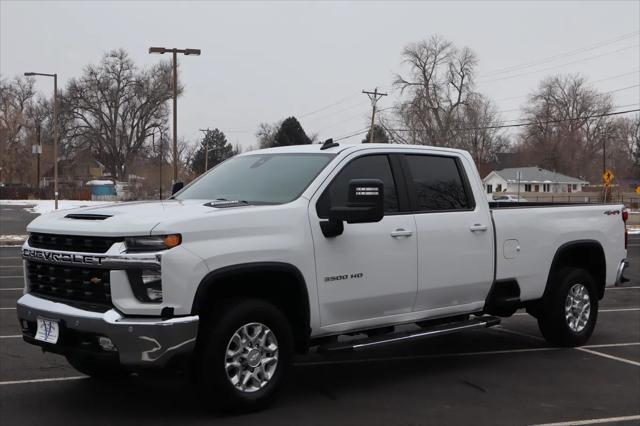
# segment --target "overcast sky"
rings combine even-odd
[[[640,1],[579,1],[368,2],[286,2],[70,1],[0,1],[0,72],[5,79],[29,71],[59,73],[63,86],[69,77],[80,75],[85,65],[97,62],[106,50],[124,47],[139,66],[147,66],[161,58],[147,53],[149,46],[202,48],[202,56],[181,58],[181,79],[186,89],[178,104],[178,135],[194,141],[201,136],[198,128],[217,127],[225,131],[230,142],[246,146],[256,144],[254,134],[259,123],[276,121],[292,115],[298,117],[308,134],[318,133],[321,139],[346,135],[367,127],[371,104],[360,91],[377,87],[390,91],[394,73],[402,71],[400,53],[406,43],[418,41],[436,33],[475,51],[479,60],[478,89],[495,100],[504,120],[516,120],[525,95],[535,88],[542,77],[556,73],[581,72],[601,91],[619,90],[612,93],[618,106],[640,103]],[[488,77],[489,72],[532,62],[536,64]],[[39,80],[38,90],[51,93],[51,83]],[[379,103],[380,109],[394,104],[392,95]],[[361,136],[348,140],[359,143]]]

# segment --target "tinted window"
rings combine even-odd
[[[304,190],[334,156],[330,154],[250,154],[232,158],[220,164],[177,194],[175,198],[180,199],[192,199],[213,200],[217,199],[236,200],[243,200],[253,204],[277,204],[290,202],[299,197]]]
[[[384,184],[384,209],[385,213],[399,212],[396,186],[388,159],[386,155],[372,155],[359,158],[352,161],[342,169],[322,195],[319,200],[317,206],[317,212],[319,217],[324,218],[328,217],[328,213],[330,206],[345,206],[347,202],[348,188],[349,181],[353,179],[380,179]]]
[[[413,185],[416,191],[417,211],[455,210],[471,208],[455,158],[422,155],[405,155],[413,181]]]

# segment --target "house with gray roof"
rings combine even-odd
[[[537,167],[523,167],[519,168],[508,168],[491,172],[482,180],[487,194],[504,192],[515,193],[519,192],[566,193],[578,192],[582,191],[583,186],[588,185],[587,181],[561,174]]]

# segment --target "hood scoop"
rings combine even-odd
[[[84,214],[80,213],[78,214],[68,214],[64,217],[66,218],[80,220],[104,220],[110,217],[112,217],[112,215],[99,214]]]

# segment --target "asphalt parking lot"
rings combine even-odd
[[[523,313],[504,320],[499,327],[462,333],[380,350],[329,358],[312,353],[298,358],[291,382],[275,405],[263,412],[241,416],[225,416],[210,413],[183,377],[134,376],[122,382],[105,383],[82,377],[57,355],[46,354],[22,341],[16,317],[15,302],[21,296],[22,270],[18,247],[0,247],[0,425],[85,425],[148,424],[311,425],[319,424],[354,425],[374,424],[385,425],[528,425],[585,420],[608,419],[607,424],[640,425],[640,235],[630,236],[629,258],[632,263],[625,286],[608,289],[601,303],[597,329],[586,347],[574,349],[551,348],[542,339],[534,319]]]

